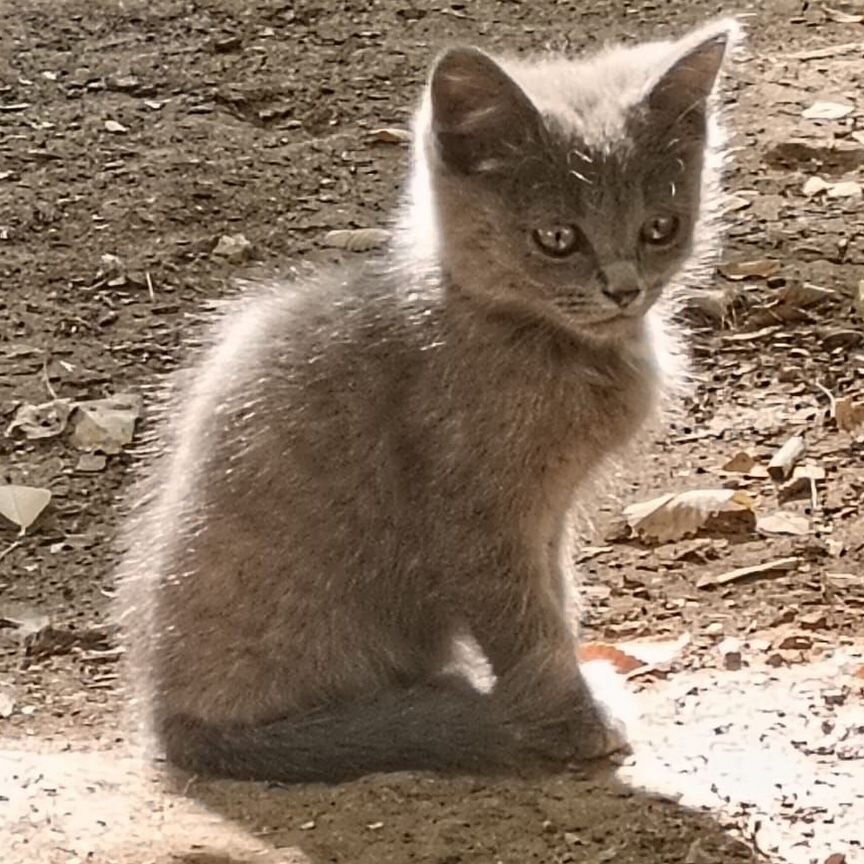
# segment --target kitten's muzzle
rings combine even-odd
[[[616,262],[606,266],[599,273],[602,293],[616,304],[620,309],[624,309],[636,302],[644,292],[638,272],[631,262],[623,262]]]

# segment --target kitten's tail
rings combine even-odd
[[[188,716],[173,715],[159,724],[167,758],[174,766],[205,776],[283,782],[339,782],[372,773],[406,770],[427,770],[443,773],[492,773],[516,767],[517,741],[505,723],[498,722],[491,707],[492,699],[468,686],[437,686],[429,684],[385,692],[367,700],[267,724],[218,728]]]

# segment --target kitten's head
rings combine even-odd
[[[624,332],[641,319],[692,254],[705,188],[703,169],[709,131],[711,94],[729,44],[737,34],[735,23],[724,21],[702,29],[676,43],[655,43],[611,49],[583,62],[556,58],[535,62],[498,62],[475,48],[455,48],[443,53],[432,70],[422,121],[425,179],[434,201],[438,259],[460,289],[493,303],[528,309],[573,330],[611,336]]]

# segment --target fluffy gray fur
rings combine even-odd
[[[373,264],[257,289],[225,309],[198,361],[178,381],[156,463],[126,535],[129,549],[121,568],[120,601],[133,679],[157,740],[173,764],[198,773],[247,779],[333,781],[386,770],[493,771],[597,757],[620,744],[588,690],[576,660],[569,519],[580,486],[641,429],[680,370],[678,341],[667,312],[676,285],[697,280],[716,235],[711,223],[721,140],[712,109],[715,80],[738,28],[720,20],[679,40],[608,49],[587,59],[495,60],[471,47],[449,49],[435,62],[417,118],[414,167],[397,243]],[[451,670],[457,645],[474,642],[494,673],[494,686],[484,691]]]

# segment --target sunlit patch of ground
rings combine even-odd
[[[842,864],[834,855],[845,855],[846,864],[864,860],[864,680],[859,676],[864,648],[840,650],[818,662],[772,669],[755,655],[743,658],[754,666],[733,671],[710,669],[680,673],[647,688],[636,697],[643,720],[636,731],[635,758],[622,768],[622,776],[632,783],[669,794],[687,806],[709,808],[742,827],[761,853],[795,864]]]
[[[686,864],[728,861],[717,852],[717,837],[725,831],[745,836],[768,859],[796,864],[852,864],[864,860],[864,680],[856,676],[864,650],[848,648],[818,662],[773,669],[744,654],[742,669],[678,671],[629,695],[631,706],[639,718],[632,730],[635,753],[621,765],[618,776],[637,790],[632,795],[607,779],[570,778],[536,782],[538,809],[548,817],[523,825],[525,835],[562,832],[563,843],[574,846],[572,861],[639,860],[619,834],[643,810],[655,823],[682,824],[691,810],[711,816],[703,838],[687,839]],[[250,784],[195,784],[173,791],[141,757],[118,750],[88,749],[85,741],[64,752],[32,739],[0,741],[0,837],[5,862],[112,862],[116,864],[257,862],[291,864],[349,858],[326,858],[328,841],[342,848],[352,833],[373,842],[393,811],[403,816],[415,813],[420,830],[435,832],[434,849],[449,848],[465,858],[423,857],[429,838],[404,840],[404,860],[492,860],[467,854],[471,847],[459,837],[440,836],[441,825],[456,824],[489,832],[493,844],[499,841],[483,813],[500,811],[501,790],[530,788],[530,783],[428,780],[404,775],[326,790],[319,786],[277,791]],[[449,800],[435,809],[417,808],[416,795]],[[516,861],[502,841],[496,860]],[[604,820],[614,827],[606,832],[591,829]],[[566,831],[567,824],[584,826],[584,831]],[[294,837],[310,837],[309,850]],[[340,811],[329,823],[328,808]]]

